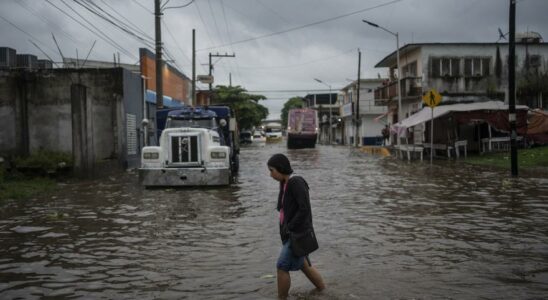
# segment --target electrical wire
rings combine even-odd
[[[9,24],[20,31],[29,36],[34,40],[41,44],[45,47],[47,48],[54,53],[58,53],[57,52],[42,42],[31,34],[24,30],[1,15],[0,16],[1,20],[2,19]]]
[[[97,29],[101,34],[100,34],[95,31],[91,29],[80,21],[78,20],[61,8],[54,4],[49,0],[45,0],[47,3],[54,7],[67,16],[85,28],[92,33],[98,36],[98,37],[106,42],[118,50],[131,57],[135,59],[137,59],[137,57],[113,41],[101,31]],[[65,2],[62,0],[61,1],[83,19],[85,20],[85,18],[84,18]],[[86,20],[88,23],[90,22]],[[95,28],[93,25],[92,26]]]
[[[137,0],[134,0],[134,4],[135,3],[146,11],[152,14],[154,14],[154,12],[150,10],[142,4]]]
[[[226,18],[226,13],[223,1],[224,0],[220,0],[220,4],[222,9],[222,13],[226,28],[227,35],[229,42],[232,42],[232,39],[230,33],[230,29],[228,23],[227,16]],[[230,61],[232,64],[233,62],[236,67],[236,73],[240,80],[240,82],[243,82],[243,79],[240,72],[240,66],[239,68],[238,60],[235,58],[234,60],[230,60]],[[230,46],[231,49],[234,54],[235,52],[232,46]]]
[[[405,0],[393,0],[388,2],[371,7],[362,9],[341,15],[322,20],[307,24],[294,27],[284,30],[263,35],[255,37],[245,39],[233,42],[229,44],[224,44],[196,50],[201,51],[207,50],[224,47],[231,45],[239,44],[261,39],[278,35],[294,31],[332,21],[343,18],[363,12],[368,11],[389,5],[400,2]]]
[[[155,41],[150,39],[152,38],[146,39],[133,32],[127,28],[125,28],[102,14],[86,5],[82,2],[78,0],[73,0],[74,2],[105,21],[111,24],[117,28],[130,35],[136,39],[142,42],[146,45],[149,46],[153,46]],[[112,16],[107,13],[108,16],[112,17]],[[103,12],[105,11],[101,9]]]
[[[170,9],[179,8],[183,8],[188,6],[194,2],[194,0],[192,0],[186,4],[178,6],[165,7],[164,9],[164,6],[170,1],[168,0],[162,7],[163,10]]]
[[[114,13],[122,18],[130,24],[131,26],[125,25],[131,28],[147,38],[153,41],[154,41],[154,38],[146,33],[145,31],[140,28],[130,20],[125,17],[123,17],[125,16],[117,11],[119,10],[117,10],[111,6],[104,0],[100,0],[104,5],[111,9]],[[94,5],[98,7],[100,7],[96,4],[91,1],[90,2]]]
[[[15,1],[16,5],[17,4],[35,16],[41,19],[44,23],[57,29],[76,45],[78,44],[74,37],[65,31],[58,25],[40,14],[31,6],[29,5],[24,1]]]

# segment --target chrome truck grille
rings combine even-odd
[[[170,139],[171,146],[170,150],[170,164],[177,165],[193,165],[200,164],[201,155],[200,154],[200,149],[199,136],[171,136]]]

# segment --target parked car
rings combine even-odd
[[[240,144],[242,145],[246,144],[245,145],[251,144],[253,141],[253,137],[251,132],[249,131],[242,131],[240,134]]]
[[[254,131],[253,134],[253,144],[255,144],[260,145],[265,143],[266,141],[266,136],[260,131]]]

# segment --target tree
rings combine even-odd
[[[292,97],[285,103],[283,108],[281,112],[282,125],[283,127],[287,127],[288,117],[288,113],[290,109],[295,108],[301,108],[305,107],[305,103],[302,97]]]
[[[240,129],[250,129],[254,126],[259,126],[262,120],[268,116],[268,108],[258,103],[258,102],[267,98],[262,95],[249,94],[245,89],[239,86],[229,86],[217,85],[214,90],[214,96],[211,104],[224,104],[229,106],[234,110],[238,124]]]

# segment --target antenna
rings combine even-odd
[[[36,44],[31,40],[29,38],[29,42],[31,43],[37,48],[54,64],[58,67],[60,66],[49,56]]]
[[[81,67],[84,67],[85,63],[86,63],[89,56],[95,45],[97,40],[95,40],[86,57]]]
[[[499,38],[497,41],[497,42],[501,40],[502,39],[506,40],[506,35],[508,35],[508,33],[504,34],[501,29],[502,28],[498,28]]]
[[[59,46],[53,33],[51,33],[54,41],[56,45],[61,57],[64,63],[65,59],[64,56]]]

